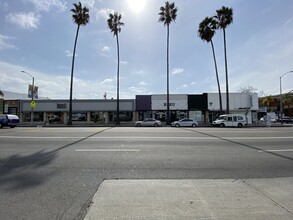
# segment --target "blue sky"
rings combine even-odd
[[[176,22],[170,25],[170,93],[177,94],[200,94],[206,92],[217,92],[217,87],[211,49],[210,45],[200,39],[197,33],[199,23],[207,16],[213,16],[216,10],[223,6],[232,7],[234,13],[233,22],[227,30],[227,44],[230,92],[237,92],[244,87],[251,86],[263,95],[270,95],[279,94],[279,77],[286,72],[293,70],[293,0],[176,0],[175,5],[179,8]],[[107,92],[107,98],[116,98],[116,68],[117,62],[116,41],[107,26],[106,20],[109,12],[117,11],[122,14],[122,20],[125,24],[119,36],[120,44],[120,98],[133,98],[139,94],[166,94],[166,29],[162,23],[158,23],[159,8],[164,5],[165,1],[157,0],[133,0],[145,4],[142,10],[133,9],[133,1],[127,0],[82,0],[83,5],[88,7],[90,11],[90,24],[81,27],[77,47],[74,77],[73,98],[103,99],[103,94]],[[35,85],[39,87],[39,96],[65,99],[69,98],[69,87],[72,55],[76,26],[72,21],[72,14],[70,10],[77,1],[65,0],[0,0],[0,90],[7,90],[13,92],[27,93],[28,84],[31,83],[31,77],[21,72],[22,69],[35,77]],[[225,92],[225,81],[223,47],[223,33],[219,30],[213,39],[215,47],[220,77],[221,89]],[[293,73],[282,77],[283,92],[293,90]]]

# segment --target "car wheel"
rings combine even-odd
[[[15,125],[10,125],[10,128],[15,128]]]
[[[154,127],[158,127],[158,124],[156,123],[155,122]]]
[[[3,126],[4,125],[0,124],[0,128],[3,128]]]
[[[174,126],[176,127],[180,127],[180,125],[178,123]]]
[[[222,122],[219,126],[221,127],[225,127],[225,126]]]
[[[135,125],[137,126],[135,127],[141,127],[141,124],[139,123]]]
[[[197,127],[197,124],[193,123],[195,124],[192,124],[192,127]]]
[[[238,125],[238,128],[242,128],[243,126],[242,122],[241,124],[240,122]]]

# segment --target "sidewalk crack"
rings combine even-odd
[[[272,202],[277,206],[283,209],[290,214],[293,215],[293,212],[288,209],[284,206],[282,205],[278,202],[273,199],[268,195],[267,194],[256,187],[252,185],[247,182],[245,181],[247,180],[242,179],[242,182],[248,186],[249,187],[253,189],[268,199]]]

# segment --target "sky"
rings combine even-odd
[[[225,6],[233,9],[233,22],[226,30],[229,85],[229,92],[238,92],[243,88],[251,87],[262,96],[280,94],[280,76],[293,70],[293,0],[175,0],[175,5],[178,9],[176,21],[170,25],[170,94],[197,94],[218,92],[211,45],[201,40],[197,33],[199,24],[205,17],[215,15],[217,9]],[[125,24],[119,34],[120,50],[120,99],[134,99],[135,95],[166,94],[166,43],[167,29],[163,24],[158,22],[160,7],[165,5],[165,1],[157,0],[81,0],[82,5],[89,8],[90,16],[90,21],[87,25],[80,28],[76,53],[74,73],[73,98],[80,99],[103,99],[105,92],[107,99],[112,98],[116,99],[117,53],[115,38],[107,26],[107,20],[109,13],[117,12],[123,15],[121,21]],[[0,0],[0,90],[22,93],[27,93],[28,85],[32,83],[32,77],[20,71],[25,71],[35,78],[35,85],[39,87],[39,97],[47,97],[53,99],[69,99],[69,95],[72,54],[77,26],[72,20],[72,14],[71,10],[77,1],[65,0]],[[223,40],[223,32],[219,29],[213,39],[217,60],[222,93],[225,91],[225,74]],[[282,76],[282,92],[288,92],[293,90],[293,73]]]

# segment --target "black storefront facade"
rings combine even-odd
[[[178,120],[184,118],[192,118],[200,122],[206,122],[206,115],[208,115],[208,107],[207,92],[202,94],[195,95],[181,94],[170,94],[169,102],[170,106],[170,111],[171,121]],[[146,118],[155,118],[164,122],[166,118],[167,108],[167,100],[166,95],[136,95],[136,111],[138,120],[142,120]]]

